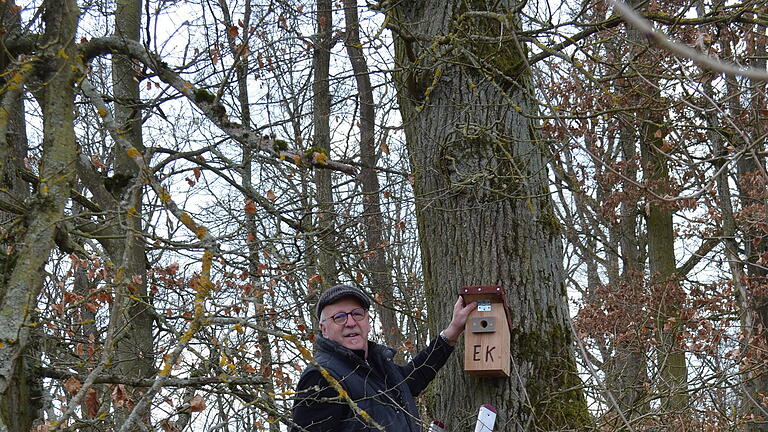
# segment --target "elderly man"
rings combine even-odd
[[[316,310],[320,324],[321,335],[316,338],[314,356],[318,364],[340,383],[352,401],[388,432],[422,431],[415,399],[435,377],[437,372],[446,362],[463,330],[469,314],[476,306],[475,302],[465,306],[460,296],[455,304],[451,322],[429,345],[404,366],[394,363],[395,350],[369,341],[370,321],[369,316],[370,300],[362,291],[350,285],[337,285],[324,292],[319,299]],[[293,409],[294,431],[371,431],[375,430],[327,381],[316,366],[310,365],[303,373],[297,386],[297,396]]]

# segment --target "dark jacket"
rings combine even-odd
[[[319,335],[315,344],[315,360],[339,381],[352,400],[388,432],[422,432],[417,408],[414,400],[434,378],[437,372],[446,362],[454,349],[439,336],[430,345],[419,353],[407,365],[398,365],[393,362],[395,350],[369,341],[367,363],[363,351],[350,350]],[[345,400],[339,397],[338,392],[330,387],[316,366],[310,365],[303,373],[297,386],[297,395],[293,409],[293,420],[298,426],[291,431],[372,431],[377,430],[356,414]]]

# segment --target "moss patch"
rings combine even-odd
[[[441,147],[437,166],[447,179],[451,191],[455,193],[472,193],[478,202],[491,202],[526,197],[526,191],[530,174],[526,168],[526,163],[514,155],[510,138],[501,134],[478,125],[465,125],[455,128]]]
[[[517,18],[513,10],[496,10],[488,11],[487,2],[480,0],[463,0],[458,2],[458,6],[453,15],[453,33],[458,43],[470,50],[474,58],[470,58],[465,54],[465,61],[469,64],[475,64],[481,67],[483,71],[493,76],[502,87],[510,87],[526,70],[527,49],[525,45],[518,43],[514,36],[519,27]]]
[[[544,198],[544,205],[541,211],[540,221],[542,226],[550,235],[559,237],[562,232],[562,227],[559,220],[553,210],[551,200],[547,197],[549,192],[545,185]]]
[[[200,103],[204,102],[210,104],[214,103],[216,96],[204,89],[197,89],[194,93],[194,99],[196,103]]]
[[[526,391],[532,406],[535,429],[548,431],[565,429],[588,430],[594,428],[594,422],[587,408],[582,390],[583,384],[577,374],[574,360],[570,350],[571,339],[569,330],[561,325],[555,325],[540,333],[532,332],[521,332],[513,333],[513,349],[517,350],[517,357],[534,365],[534,369],[526,386]]]

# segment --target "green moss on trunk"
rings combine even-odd
[[[526,391],[537,430],[558,430],[565,426],[571,429],[588,430],[594,427],[594,422],[588,410],[582,391],[583,384],[577,373],[574,360],[570,351],[571,336],[568,329],[560,325],[554,325],[541,332],[514,332],[512,346],[516,350],[519,359],[533,363],[535,371],[533,375],[540,378],[527,382]]]
[[[17,361],[18,363],[14,369],[13,380],[15,384],[9,387],[7,391],[0,399],[0,414],[9,431],[27,431],[32,430],[34,420],[39,418],[40,411],[42,407],[42,382],[35,371],[39,363],[34,354],[39,355],[34,345],[29,345],[26,350],[27,355],[22,355]]]
[[[517,19],[512,11],[502,13],[495,11],[488,11],[487,2],[478,0],[464,0],[459,2],[453,14],[453,33],[462,46],[470,48],[474,58],[470,58],[465,54],[461,56],[467,64],[474,65],[497,79],[499,84],[505,87],[514,86],[527,70],[526,64],[527,50],[526,46],[516,42],[515,33],[519,27]],[[489,12],[486,14],[472,14],[472,12]]]

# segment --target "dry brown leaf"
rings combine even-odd
[[[99,408],[98,393],[93,389],[88,389],[85,398],[86,416],[93,418],[98,415]]]
[[[201,396],[197,395],[190,400],[190,411],[193,412],[199,412],[205,409],[206,405],[204,400]]]
[[[81,389],[81,383],[75,378],[74,377],[70,377],[62,383],[62,385],[65,391],[71,394],[75,394],[76,393]]]

